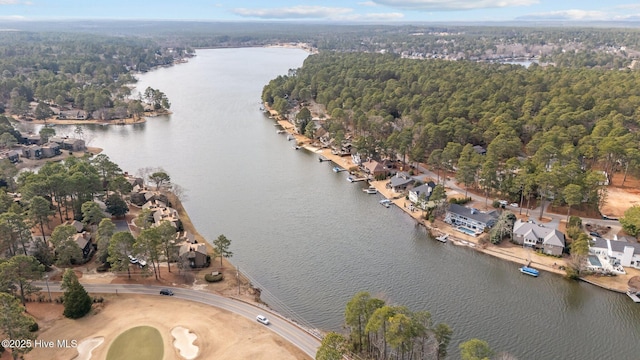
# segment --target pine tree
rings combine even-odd
[[[65,292],[63,297],[64,309],[63,314],[66,318],[77,319],[86,315],[91,309],[92,303],[92,299],[81,284],[77,280],[72,282]]]

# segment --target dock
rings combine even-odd
[[[346,169],[338,167],[339,166],[334,166],[332,170],[337,173],[345,171],[347,171]]]
[[[322,156],[322,155],[318,158],[319,162],[330,161],[329,159],[324,156]]]
[[[347,176],[347,181],[354,183],[355,182],[360,182],[368,180],[365,178],[354,178],[353,176],[349,176],[348,178]]]
[[[638,293],[633,293],[635,292],[628,291],[626,294],[631,298],[634,303],[640,303],[640,296],[639,298]]]

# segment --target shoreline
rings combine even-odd
[[[521,265],[531,265],[540,270],[565,277],[566,273],[560,266],[567,266],[565,259],[542,255],[509,242],[503,242],[498,245],[479,243],[480,238],[466,235],[460,233],[441,220],[435,220],[433,224],[422,218],[422,210],[411,211],[408,205],[408,201],[400,194],[393,193],[385,187],[387,180],[369,181],[370,186],[374,186],[383,197],[392,201],[392,203],[428,230],[429,236],[434,238],[441,235],[447,234],[450,241],[457,246],[466,246],[490,256]],[[287,120],[283,119],[277,112],[264,104],[266,113],[290,135],[294,137],[298,145],[306,150],[322,156],[336,165],[348,170],[357,167],[350,158],[332,154],[330,149],[322,149],[312,145],[310,139],[303,135],[297,133],[293,124]],[[578,278],[580,280],[603,289],[623,294],[627,292],[627,282],[631,277],[640,275],[640,270],[630,268],[625,270],[628,274],[610,277],[591,275]]]

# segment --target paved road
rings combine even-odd
[[[205,292],[188,289],[171,287],[170,289],[174,292],[176,298],[197,302],[223,309],[245,317],[252,321],[256,321],[256,315],[261,314],[267,316],[271,324],[267,328],[277,334],[299,348],[313,359],[315,359],[316,352],[320,344],[320,340],[305,330],[297,326],[265,309],[237,300]],[[164,287],[158,286],[129,284],[82,284],[90,294],[103,293],[118,293],[143,294],[160,297],[159,292]],[[49,288],[51,292],[61,292],[60,287],[60,283],[49,282]],[[42,282],[38,282],[34,284],[40,287],[46,292],[46,283]]]

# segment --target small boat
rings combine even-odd
[[[346,171],[346,169],[341,168],[337,166],[334,166],[332,170],[337,173],[344,171]]]
[[[287,140],[290,141],[295,139],[290,133],[287,137]]]
[[[365,189],[362,190],[368,194],[377,194],[377,189],[375,187],[371,186]]]
[[[276,133],[279,134],[283,134],[287,132],[284,130],[277,130]]]
[[[437,237],[436,236],[436,240],[440,242],[445,243],[448,241],[448,236],[450,235],[446,234],[442,234],[444,235],[441,235]]]
[[[295,150],[299,150],[300,148],[300,146],[293,146],[292,148]]]
[[[352,182],[354,182],[354,178],[352,176],[348,176],[347,179],[347,181]]]
[[[392,201],[388,199],[382,199],[384,200],[380,200],[379,203],[387,208],[391,207]]]
[[[524,266],[519,269],[521,273],[529,275],[536,277],[539,275],[539,271],[533,268],[526,266]]]

